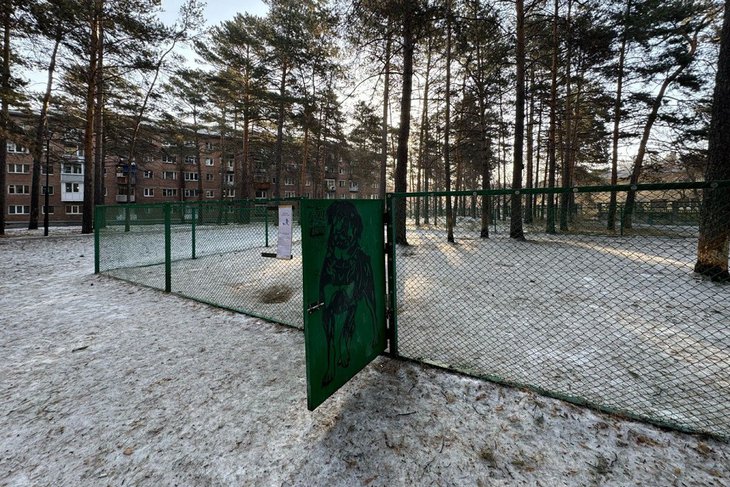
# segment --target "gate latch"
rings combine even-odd
[[[320,308],[324,306],[325,303],[324,302],[320,302],[308,306],[307,310],[309,315],[313,313]]]

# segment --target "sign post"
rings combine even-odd
[[[279,221],[276,258],[280,259],[292,259],[292,233],[293,211],[292,205],[282,205],[278,207],[279,215]]]

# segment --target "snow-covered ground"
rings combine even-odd
[[[48,239],[19,230],[0,240],[0,486],[199,485],[715,485],[730,485],[730,445],[716,440],[674,432],[602,414],[545,397],[414,364],[381,357],[313,413],[306,410],[303,336],[302,332],[101,276],[93,276],[93,238],[53,228]]]
[[[504,231],[486,240],[466,231],[457,236],[457,245],[447,243],[443,230],[423,228],[409,232],[410,247],[399,248],[397,259],[399,353],[407,356],[477,375],[497,377],[510,382],[527,385],[679,427],[730,437],[730,287],[700,279],[692,273],[696,255],[696,237],[659,236],[533,235],[525,243],[509,239]]]

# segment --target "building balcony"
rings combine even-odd
[[[69,192],[61,191],[61,202],[83,202],[83,190],[79,192]]]
[[[83,183],[84,179],[84,175],[76,173],[61,173],[60,178],[60,183]]]
[[[356,184],[351,184],[349,187],[349,191],[354,193],[359,191],[359,186]]]

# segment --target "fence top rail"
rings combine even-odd
[[[117,210],[125,208],[139,209],[152,208],[157,208],[161,209],[168,205],[172,207],[190,207],[211,206],[215,207],[224,206],[235,206],[247,204],[254,206],[269,205],[275,205],[279,203],[294,202],[300,201],[304,198],[299,197],[289,198],[253,199],[217,200],[199,201],[195,200],[179,201],[174,201],[159,203],[150,203],[128,204],[120,205],[116,204],[112,205],[97,205],[96,209],[103,209],[112,208]]]
[[[721,180],[723,181],[696,182],[654,183],[639,184],[580,186],[570,187],[507,189],[474,190],[425,192],[410,192],[388,193],[386,197],[399,198],[434,196],[489,196],[521,194],[557,194],[568,193],[615,192],[665,190],[680,190],[703,189],[726,188],[730,187],[730,180]]]

